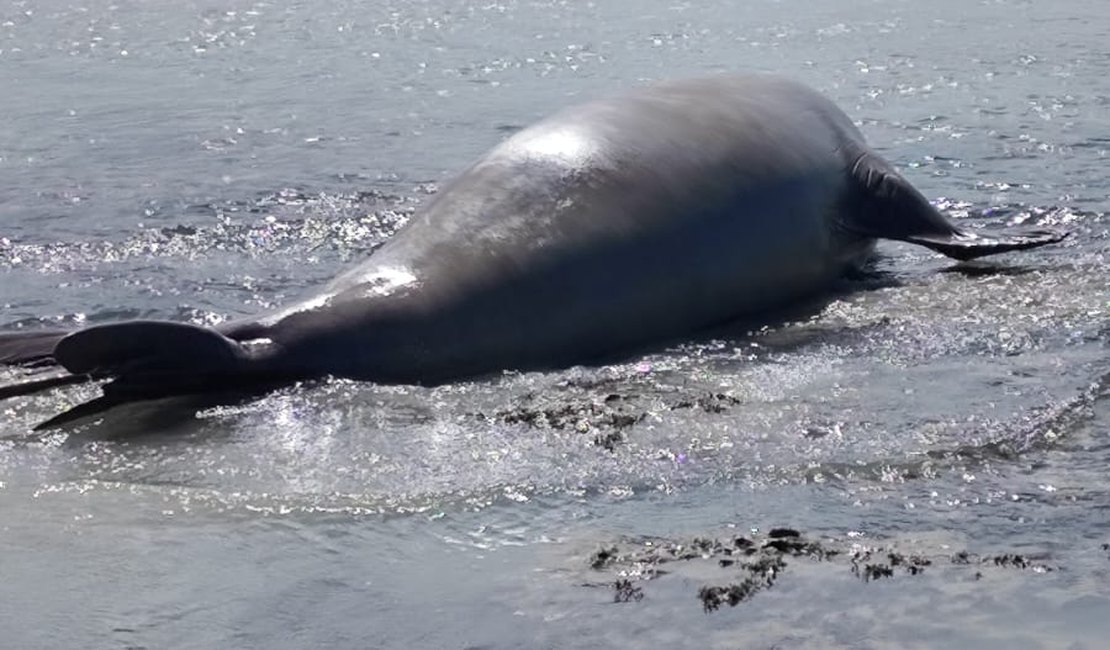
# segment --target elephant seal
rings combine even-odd
[[[715,324],[785,306],[826,289],[839,275],[869,258],[877,237],[912,242],[961,260],[1060,241],[1065,233],[1035,229],[991,235],[966,231],[948,220],[867,145],[852,121],[827,98],[803,85],[772,76],[730,75],[662,82],[568,109],[511,136],[455,178],[414,214],[412,220],[367,259],[308,298],[269,314],[210,328],[170,322],[138,321],[96,326],[77,331],[0,334],[0,362],[61,365],[65,372],[0,389],[0,398],[90,379],[107,379],[102,396],[44,423],[50,427],[127,401],[276,384],[328,375],[390,383],[436,383],[503,369],[558,367],[686,335]]]

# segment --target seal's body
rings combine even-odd
[[[660,83],[569,109],[513,135],[448,184],[364,263],[338,277],[320,292],[279,311],[210,330],[181,324],[138,322],[99,326],[66,335],[0,335],[0,359],[18,362],[51,357],[73,374],[114,377],[105,387],[105,404],[246,383],[270,384],[325,375],[389,382],[434,383],[501,369],[562,366],[685,335],[735,317],[756,315],[822,291],[844,271],[868,259],[877,237],[910,241],[962,260],[1061,240],[1063,233],[1032,230],[989,238],[958,229],[868,147],[852,121],[829,100],[805,86],[771,76],[720,76]]]

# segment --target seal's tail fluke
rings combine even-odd
[[[1069,233],[1050,230],[1036,230],[1032,229],[988,234],[979,234],[956,229],[954,233],[948,236],[940,236],[931,234],[906,236],[903,240],[927,247],[949,257],[964,261],[998,253],[1028,249],[1061,241],[1067,237]]]
[[[211,329],[187,324],[164,321],[132,321],[95,326],[69,333],[50,332],[40,335],[0,335],[0,363],[29,365],[53,362],[63,367],[65,372],[45,378],[0,387],[0,399],[37,392],[64,385],[97,379],[108,379],[101,397],[77,406],[39,425],[36,429],[50,428],[103,411],[117,404],[172,396],[216,391],[227,388],[246,375],[250,359],[243,346]]]

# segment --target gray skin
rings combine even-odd
[[[224,329],[234,339],[269,338],[261,357],[275,358],[279,367],[300,362],[303,373],[327,373],[368,380],[427,383],[506,368],[558,366],[686,334],[721,322],[787,305],[816,293],[872,255],[876,236],[902,239],[931,234],[946,242],[959,231],[868,149],[859,130],[831,101],[805,86],[770,76],[724,76],[662,83],[565,110],[505,140],[450,183],[362,265],[338,277],[319,294],[275,314]],[[885,175],[900,193],[896,198],[874,196]]]
[[[663,82],[565,110],[508,138],[443,188],[363,264],[339,276],[316,295],[273,313],[211,329],[145,321],[89,328],[53,342],[48,355],[73,374],[112,377],[97,411],[122,401],[246,384],[274,383],[326,375],[396,383],[433,383],[505,369],[563,366],[683,336],[738,317],[751,317],[820,293],[847,270],[867,260],[878,237],[915,242],[961,260],[1058,241],[1065,235],[1051,231],[1027,231],[991,237],[965,232],[949,221],[869,148],[853,122],[829,100],[805,86],[776,77],[735,75]],[[20,357],[17,341],[8,361],[32,358],[29,342]],[[31,392],[10,387],[8,395]]]

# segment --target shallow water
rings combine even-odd
[[[288,388],[246,404],[201,409],[197,418],[164,417],[168,405],[133,406],[84,431],[39,437],[29,427],[96,391],[77,389],[0,404],[0,630],[11,648],[412,647],[1101,647],[1110,630],[1110,481],[1107,247],[1110,57],[1102,2],[817,2],[800,11],[790,3],[569,3],[149,2],[3,2],[0,9],[0,218],[0,326],[37,327],[151,316],[213,323],[292,300],[358,259],[397,229],[438,183],[505,136],[557,107],[650,79],[727,70],[777,71],[815,85],[856,118],[871,142],[947,213],[975,227],[1040,224],[1072,230],[1065,244],[965,268],[913,246],[884,243],[874,274],[850,280],[818,311],[752,333],[733,331],[602,367],[516,374],[428,389],[334,382]],[[643,599],[617,605],[613,585],[632,565],[589,568],[596,549],[760,534],[787,525],[833,548],[891,547],[932,559],[924,573],[863,582],[840,560],[791,559],[776,584],[737,606],[704,613],[697,589],[736,581],[736,568],[698,561],[668,565],[668,574],[634,582]],[[1015,552],[1030,560],[1026,568],[952,562],[961,550],[985,559]]]

